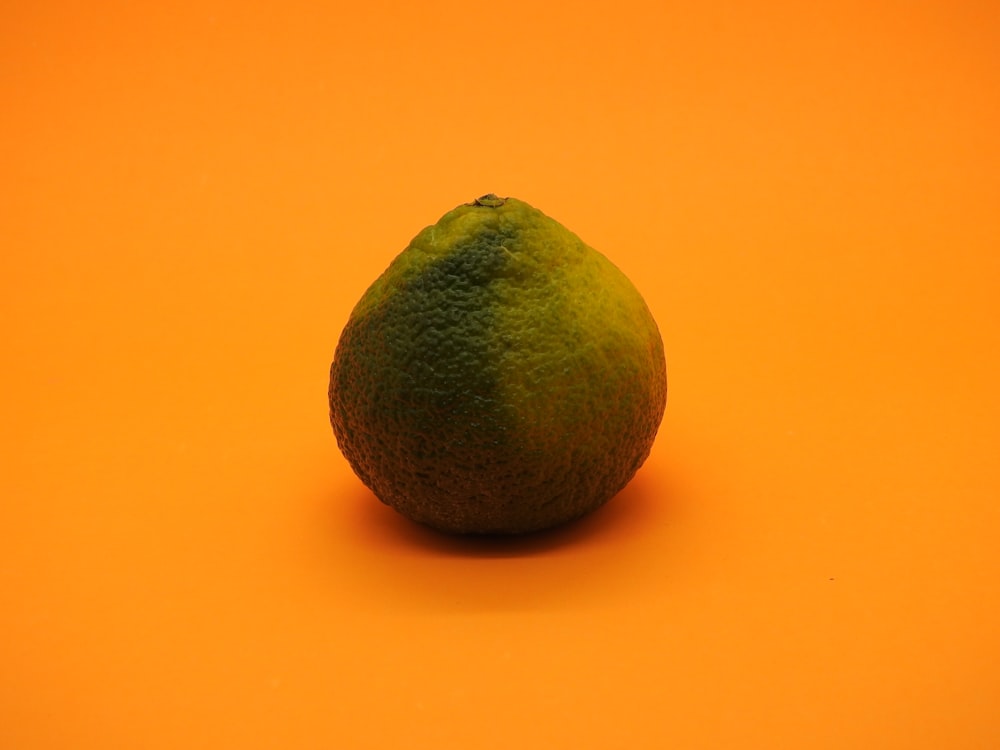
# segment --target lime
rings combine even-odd
[[[330,418],[339,447],[356,474],[380,500],[414,521],[449,532],[491,534],[527,533],[565,523],[598,508],[623,488],[648,457],[664,412],[667,389],[663,346],[657,325],[638,291],[618,268],[560,224],[523,201],[490,194],[456,208],[419,233],[362,296],[341,335],[331,368],[329,391]]]

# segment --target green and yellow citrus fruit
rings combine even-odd
[[[617,267],[557,222],[522,201],[489,195],[455,208],[419,234],[370,287],[353,310],[336,349],[329,385],[330,417],[339,446],[355,472],[380,500],[415,521],[449,532],[494,534],[530,532],[568,522],[602,505],[627,484],[649,454],[665,408],[667,386],[663,348],[658,328],[640,294]]]

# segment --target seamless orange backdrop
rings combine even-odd
[[[1000,301],[1000,19],[995,2],[529,3],[208,3],[169,4],[35,2],[0,11],[0,389],[0,748],[638,747],[996,748],[1000,702],[1000,467]],[[324,389],[334,345],[356,299],[412,236],[452,207],[489,191],[523,198],[566,225],[620,266],[641,289],[661,327],[668,358],[670,401],[652,456],[631,485],[596,515],[553,534],[503,543],[441,537],[411,525],[377,502],[347,468],[328,427]]]

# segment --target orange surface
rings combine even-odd
[[[0,243],[4,402],[0,490],[0,747],[7,748],[993,748],[1000,747],[1000,387],[1000,16],[996,2],[528,3],[227,3],[9,3],[0,14]],[[660,324],[668,356],[670,400],[654,453],[631,485],[599,513],[556,534],[509,543],[471,543],[416,529],[372,498],[337,451],[325,410],[326,369],[354,301],[413,235],[453,206],[490,191],[527,199],[611,257],[639,286]]]

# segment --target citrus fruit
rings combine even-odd
[[[455,208],[419,233],[360,298],[341,335],[330,371],[329,400],[331,421],[338,445],[357,475],[380,500],[414,521],[445,531],[461,533],[508,534],[535,531],[568,522],[603,505],[629,482],[648,456],[664,412],[667,386],[663,347],[658,327],[638,291],[618,268],[560,224],[524,202],[491,194]]]

